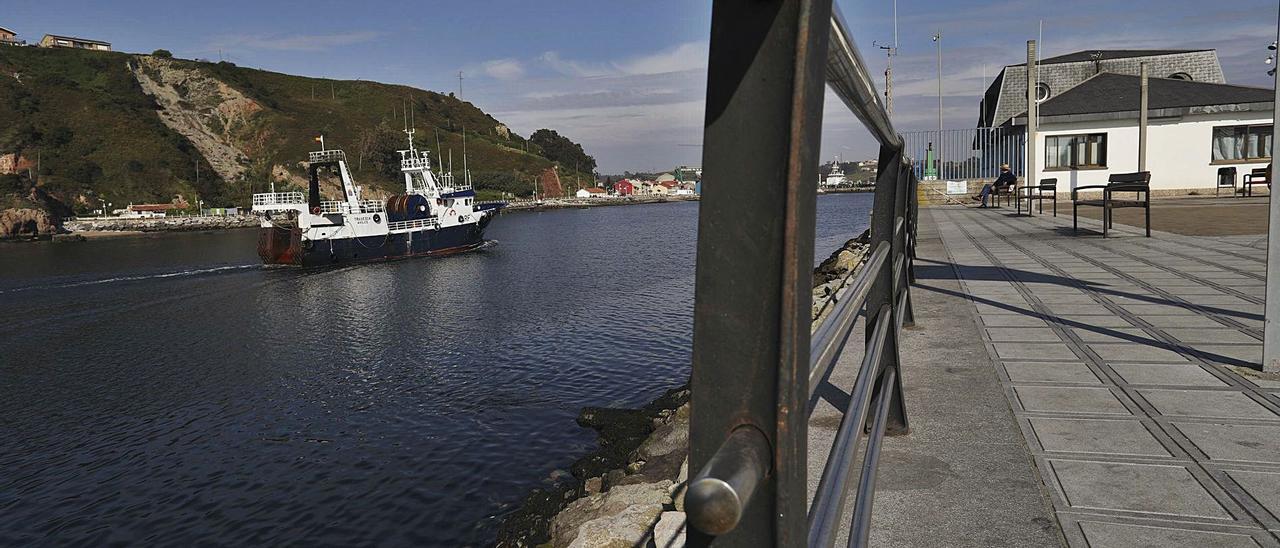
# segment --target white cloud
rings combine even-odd
[[[516,59],[509,58],[492,60],[482,63],[481,68],[484,73],[493,78],[500,80],[515,80],[524,76],[525,70],[522,63]]]
[[[312,52],[328,50],[336,47],[368,42],[380,37],[383,33],[375,31],[356,31],[348,33],[304,35],[243,35],[225,36],[216,38],[212,46],[222,48],[236,48],[250,50],[298,51]]]
[[[548,51],[539,56],[538,60],[555,72],[568,76],[586,78],[594,78],[612,76],[652,75],[705,69],[708,55],[708,44],[704,41],[683,43],[659,52],[604,62],[589,62],[565,59],[558,52]]]
[[[637,57],[613,64],[622,73],[631,75],[646,74],[658,74],[702,69],[706,68],[709,51],[707,42],[691,42],[678,45],[672,49],[652,54]]]

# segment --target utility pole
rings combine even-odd
[[[942,146],[943,114],[942,77],[942,33],[939,31],[932,36],[937,48],[937,89],[938,111],[937,115],[938,119],[938,147],[935,153],[935,156],[938,168],[938,176],[942,178],[942,166],[943,158],[941,152],[944,147]]]
[[[1266,278],[1266,295],[1264,307],[1264,338],[1262,367],[1264,371],[1271,372],[1280,371],[1280,200],[1269,199],[1269,218]],[[1280,19],[1277,23],[1277,41],[1269,47],[1275,50],[1280,44]],[[1280,118],[1273,117],[1273,136],[1280,127]],[[1272,139],[1272,159],[1280,151]],[[1270,181],[1275,181],[1277,171],[1273,164]],[[1275,99],[1280,101],[1280,89],[1276,89]],[[1276,80],[1272,80],[1274,88]]]
[[[463,71],[459,71],[458,74],[459,87],[458,90],[458,99],[462,100],[462,94],[464,74]]]
[[[1148,94],[1149,90],[1148,71],[1148,64],[1144,62],[1140,64],[1140,101],[1139,124],[1138,163],[1138,171],[1147,171],[1146,165],[1147,155],[1148,109]]]
[[[1036,175],[1036,150],[1038,111],[1038,105],[1036,101],[1036,84],[1037,78],[1035,61],[1037,57],[1037,44],[1035,40],[1028,40],[1027,45],[1027,68],[1026,72],[1027,92],[1026,154],[1025,180],[1025,185],[1032,185]]]

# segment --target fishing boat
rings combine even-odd
[[[506,203],[476,203],[469,172],[464,166],[462,181],[456,181],[451,171],[433,172],[429,151],[415,149],[412,129],[406,129],[409,148],[399,151],[405,193],[391,196],[384,200],[365,200],[351,175],[345,153],[338,149],[326,149],[320,136],[320,150],[308,153],[309,192],[275,192],[254,194],[253,210],[261,219],[258,252],[264,263],[269,265],[318,266],[415,256],[448,254],[472,250],[483,245],[485,229]],[[321,174],[334,173],[341,182],[343,200],[325,201],[320,191]]]

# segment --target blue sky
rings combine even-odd
[[[341,2],[201,2],[141,0],[66,2],[9,1],[0,13],[0,24],[35,42],[44,33],[67,34],[110,41],[118,51],[147,52],[163,47],[184,58],[227,59],[241,65],[303,75],[400,83],[445,92],[458,90],[457,71],[464,72],[462,95],[524,135],[542,127],[551,127],[582,143],[598,160],[601,173],[657,169],[699,163],[710,2],[689,0],[601,1]],[[899,0],[899,55],[895,60],[895,122],[900,132],[936,126],[936,64],[930,34],[943,32],[944,119],[946,127],[971,127],[977,117],[978,94],[1003,65],[1017,63],[1043,20],[1043,56],[1100,48],[1216,48],[1230,83],[1271,86],[1263,61],[1275,33],[1277,3],[1273,0],[1202,1],[1026,0],[987,2],[967,0]],[[877,75],[884,69],[885,57],[871,42],[892,42],[892,0],[838,1],[864,57]],[[874,157],[875,146],[838,101],[828,93],[822,156]]]

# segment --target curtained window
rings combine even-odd
[[[1242,125],[1238,126],[1221,126],[1213,128],[1212,137],[1212,160],[1217,161],[1238,161],[1261,160],[1269,159],[1271,155],[1273,133],[1271,125]]]
[[[1047,136],[1045,140],[1045,169],[1063,169],[1101,167],[1106,167],[1106,133],[1095,133],[1093,134],[1065,135]]]

